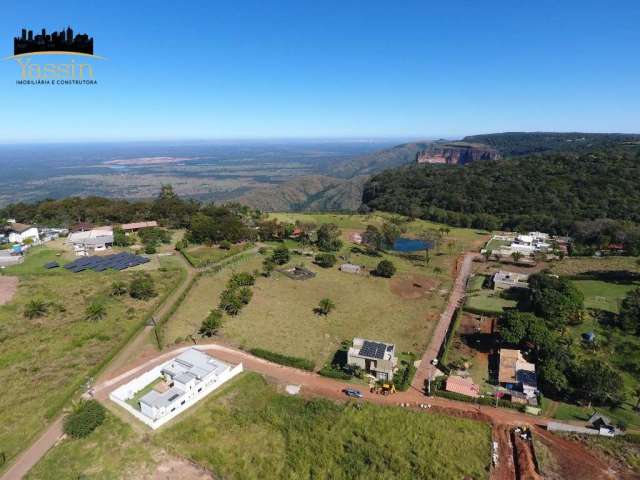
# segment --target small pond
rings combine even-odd
[[[393,246],[393,250],[403,252],[412,252],[424,250],[432,248],[432,243],[421,240],[400,237],[395,241]]]

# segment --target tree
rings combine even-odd
[[[237,293],[239,299],[242,304],[247,305],[251,300],[253,296],[253,293],[251,289],[247,287],[242,287],[240,288],[239,288]]]
[[[374,251],[379,251],[383,249],[384,243],[384,237],[376,226],[372,225],[367,225],[365,232],[362,235],[362,242],[365,246]]]
[[[121,296],[127,293],[127,288],[126,284],[122,281],[114,281],[111,285],[111,296]]]
[[[540,377],[540,383],[542,388],[546,393],[557,396],[564,396],[568,390],[569,384],[566,375],[554,364],[546,362],[540,364],[538,368]]]
[[[619,317],[618,320],[620,327],[627,332],[640,333],[640,287],[629,292],[623,300],[621,304]]]
[[[116,226],[113,230],[113,245],[117,246],[124,247],[131,245],[130,239],[126,235],[123,229]]]
[[[389,222],[385,222],[382,226],[382,231],[381,231],[384,243],[388,248],[392,248],[396,241],[401,235],[401,231],[398,225],[394,223]]]
[[[620,399],[623,393],[623,380],[620,374],[603,361],[595,358],[588,358],[574,364],[571,373],[571,384],[574,388],[574,392],[577,397],[588,400],[597,404],[612,403],[617,403]]]
[[[221,328],[223,321],[223,313],[219,310],[212,310],[208,315],[203,321],[199,330],[199,334],[204,337],[211,337],[217,334],[218,330]]]
[[[156,247],[155,243],[149,243],[145,245],[144,250],[145,254],[151,255],[156,253]]]
[[[48,304],[44,300],[40,299],[32,299],[26,304],[24,312],[24,316],[29,319],[38,318],[47,315],[48,311]]]
[[[263,260],[262,265],[262,275],[265,277],[270,277],[272,272],[275,268],[275,263],[273,259],[268,257]]]
[[[512,257],[515,264],[518,264],[521,259],[523,258],[523,254],[521,252],[515,251],[511,253],[511,257]]]
[[[324,268],[329,268],[335,265],[337,259],[334,254],[326,253],[321,253],[316,255],[314,259],[315,263],[320,266]]]
[[[374,271],[376,275],[387,278],[391,278],[396,272],[396,267],[391,261],[387,260],[381,260]]]
[[[335,304],[331,299],[327,298],[323,298],[319,303],[315,310],[316,313],[320,315],[328,315],[334,308],[335,310]]]
[[[530,313],[526,313],[510,310],[503,315],[500,322],[500,335],[504,342],[515,344],[519,344],[526,339],[530,324],[536,321],[536,317]]]
[[[255,284],[255,277],[251,274],[247,272],[241,272],[237,273],[234,273],[231,277],[228,282],[228,287],[232,288],[244,286],[251,286]]]
[[[219,308],[224,311],[228,314],[233,316],[238,315],[241,310],[243,306],[243,303],[238,292],[238,289],[231,288],[231,289],[228,288],[223,291],[220,296]]]
[[[106,316],[107,312],[106,305],[102,300],[98,299],[94,299],[87,307],[85,311],[85,319],[89,321],[97,321],[102,320]]]
[[[80,401],[82,402],[74,409],[74,411],[65,417],[63,423],[63,431],[68,435],[75,438],[83,438],[87,436],[105,421],[106,414],[105,409],[100,403],[95,400]]]
[[[129,295],[133,298],[141,300],[147,300],[157,295],[153,278],[147,272],[136,272],[129,285]]]
[[[323,225],[318,229],[317,236],[317,245],[319,249],[326,252],[339,251],[342,247],[342,241],[340,238],[341,232],[335,224],[329,223]]]
[[[283,265],[289,262],[290,258],[290,253],[287,247],[282,245],[275,248],[272,253],[272,259],[275,264],[279,265]]]

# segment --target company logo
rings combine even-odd
[[[98,83],[95,76],[93,59],[104,60],[104,58],[94,54],[94,39],[85,33],[74,35],[74,30],[70,27],[49,34],[44,27],[35,36],[33,30],[22,29],[21,34],[13,39],[14,55],[4,60],[15,60],[20,69],[20,78],[16,81],[16,85],[94,85]],[[66,57],[64,62],[52,61],[54,56],[62,55]],[[41,55],[45,58],[46,63],[39,61]]]

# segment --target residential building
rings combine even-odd
[[[480,388],[478,385],[474,384],[472,380],[458,376],[452,375],[447,378],[445,385],[445,391],[456,393],[474,398],[478,398],[480,395]]]
[[[527,282],[529,275],[515,272],[505,271],[502,270],[493,275],[493,290],[504,290],[512,288],[528,288],[528,284]]]
[[[74,251],[77,255],[85,255],[89,252],[96,252],[103,251],[112,246],[114,240],[112,227],[97,227],[90,230],[75,232],[70,234],[66,239],[65,243],[73,245]]]
[[[243,370],[242,363],[234,366],[221,361],[194,347],[184,351],[172,359],[146,372],[137,378],[111,392],[110,398],[137,418],[154,429],[162,425],[199,401]],[[148,391],[138,399],[140,392]]]
[[[5,227],[5,234],[9,242],[22,244],[27,240],[34,242],[39,242],[40,239],[39,234],[37,227],[30,225],[18,223],[12,223]]]
[[[388,381],[392,380],[394,374],[397,367],[398,360],[395,354],[395,345],[390,343],[368,340],[360,338],[354,338],[352,346],[348,351],[347,364],[359,367],[379,380]]]
[[[537,391],[537,378],[534,364],[525,360],[520,350],[513,349],[501,348],[499,351],[499,370],[498,377],[499,383],[509,389],[522,391],[527,397],[535,396]]]
[[[617,433],[614,425],[609,418],[597,412],[595,412],[589,419],[587,422],[587,427],[592,428],[598,430],[600,435],[613,437]]]
[[[145,221],[143,222],[138,222],[123,224],[121,226],[122,230],[126,233],[130,233],[139,231],[140,229],[158,227],[157,221]]]

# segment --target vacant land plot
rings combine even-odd
[[[221,478],[331,478],[335,479],[376,478],[429,478],[448,479],[471,478],[479,479],[488,478],[488,464],[490,456],[490,431],[488,425],[468,420],[365,404],[338,405],[326,400],[309,400],[281,395],[256,374],[244,374],[220,392],[208,398],[188,413],[182,421],[161,432],[154,440],[156,444],[180,454],[211,470]],[[455,449],[451,445],[464,445],[464,457]]]
[[[60,259],[56,251],[44,247],[30,252],[23,264],[6,270],[13,276],[19,277],[20,285],[13,300],[0,308],[0,383],[8,394],[0,395],[0,449],[10,461],[58,411],[62,405],[103,362],[136,330],[142,325],[147,315],[178,278],[175,270],[151,272],[160,296],[148,301],[135,300],[126,295],[119,297],[109,297],[111,283],[116,280],[128,282],[134,273],[126,271],[118,272],[113,271],[97,273],[90,271],[74,274],[64,269],[45,270],[42,264],[50,259]],[[106,307],[105,317],[100,320],[90,321],[85,318],[85,310],[90,303],[98,298]],[[28,303],[35,298],[44,301],[46,314],[27,319],[24,313]]]
[[[490,314],[501,314],[505,308],[512,308],[516,306],[517,302],[514,300],[508,299],[501,297],[500,293],[496,291],[487,289],[482,289],[475,292],[470,292],[464,307],[469,311]]]
[[[0,305],[3,305],[9,303],[15,294],[17,290],[19,282],[19,277],[4,276],[0,276]]]
[[[598,309],[608,311],[614,313],[618,313],[620,304],[629,291],[640,287],[640,282],[616,283],[594,280],[577,280],[572,282],[583,294],[585,299],[584,304],[586,308]]]
[[[592,257],[570,257],[566,258],[560,262],[555,262],[550,265],[552,272],[559,275],[575,275],[587,272],[612,271],[622,271],[640,273],[640,266],[637,262],[637,257],[616,256],[598,258]]]
[[[253,243],[243,243],[241,244],[233,245],[228,249],[223,249],[216,246],[209,247],[209,246],[202,245],[190,247],[183,252],[184,254],[192,265],[197,268],[203,267],[215,263],[253,247]]]

